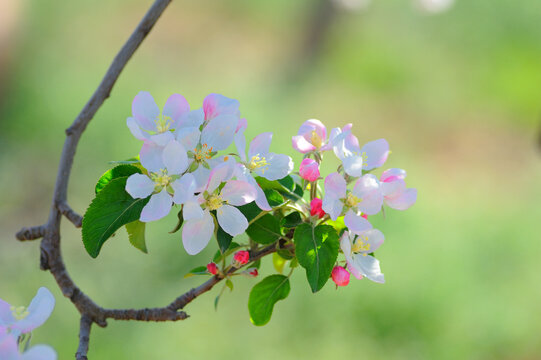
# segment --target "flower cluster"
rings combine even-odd
[[[297,135],[292,138],[293,148],[306,155],[300,166],[300,176],[311,184],[313,188],[311,206],[311,216],[317,215],[320,219],[325,212],[334,222],[341,216],[348,230],[343,233],[340,242],[340,247],[345,257],[347,269],[358,279],[366,277],[375,282],[384,283],[384,277],[380,269],[379,262],[372,254],[384,242],[384,235],[378,230],[373,228],[367,219],[367,215],[374,215],[381,212],[384,204],[394,209],[405,210],[415,203],[417,195],[416,189],[406,187],[405,180],[406,174],[405,170],[394,168],[384,171],[379,179],[371,171],[382,166],[386,161],[390,152],[388,143],[384,138],[369,142],[361,147],[356,136],[352,134],[352,124],[348,124],[342,128],[333,128],[328,138],[326,127],[319,120],[311,119],[302,124]],[[324,195],[322,200],[316,197],[317,181],[320,177],[319,166],[323,158],[323,153],[332,150],[341,163],[337,171],[326,176],[324,182]],[[332,278],[339,287],[349,284],[349,273],[338,266],[333,270]]]
[[[250,143],[247,154],[244,134],[248,122],[240,116],[239,101],[217,94],[210,94],[204,100],[201,108],[192,111],[184,96],[177,94],[170,96],[161,112],[149,92],[140,92],[135,98],[132,105],[132,117],[127,118],[127,124],[133,135],[143,143],[139,156],[141,165],[144,170],[143,174],[133,174],[127,179],[126,190],[133,198],[150,198],[140,215],[140,221],[147,222],[158,220],[169,214],[173,205],[181,205],[184,224],[182,232],[183,245],[188,253],[194,255],[203,250],[217,230],[216,224],[231,236],[242,234],[249,226],[247,218],[236,208],[254,201],[262,210],[269,211],[271,207],[254,177],[259,176],[272,181],[283,178],[293,170],[293,162],[289,156],[269,152],[273,133],[264,133],[257,136]],[[237,151],[233,153],[219,154],[234,143]]]
[[[56,352],[50,347],[46,345],[37,345],[29,348],[29,343],[32,331],[43,324],[48,318],[54,309],[55,303],[55,299],[48,289],[43,287],[38,290],[37,294],[32,300],[28,308],[22,306],[18,307],[13,306],[0,298],[0,359],[21,360],[55,360],[57,357]],[[21,344],[23,352],[18,349]]]

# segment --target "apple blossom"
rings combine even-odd
[[[140,221],[147,222],[158,220],[168,215],[172,207],[173,203],[182,204],[182,192],[191,187],[194,181],[193,175],[189,174],[181,175],[188,167],[188,159],[184,148],[179,142],[172,140],[163,149],[160,156],[154,156],[157,154],[145,152],[143,147],[140,153],[141,163],[149,171],[148,175],[142,174],[133,174],[127,179],[126,186],[126,191],[134,198],[145,198],[151,195],[150,199],[141,212]]]
[[[244,232],[248,226],[248,222],[245,216],[234,206],[240,206],[254,201],[257,194],[255,188],[246,181],[238,180],[231,180],[232,172],[231,167],[227,162],[212,170],[205,188],[196,198],[193,194],[187,194],[187,199],[183,211],[183,217],[185,221],[182,233],[183,246],[190,255],[195,255],[205,248],[215,230],[214,219],[210,212],[215,210],[218,223],[223,230],[232,236],[238,235]],[[224,187],[219,186],[225,181]]]
[[[254,174],[272,181],[284,178],[293,170],[293,160],[287,155],[271,153],[269,149],[273,134],[269,132],[260,134],[253,139],[250,143],[248,151],[248,156],[246,156],[244,131],[247,125],[245,122],[240,125],[235,138],[235,142],[241,162],[237,166],[236,175],[238,179],[250,183],[257,191],[256,203],[262,210],[269,211],[271,208],[262,189],[259,186],[254,178]]]
[[[417,190],[413,188],[407,188],[404,180],[406,176],[406,171],[401,169],[393,168],[383,172],[380,178],[381,183],[380,185],[382,194],[384,198],[384,203],[390,207],[397,210],[405,210],[412,206],[416,202],[417,194]]]
[[[304,158],[306,159],[303,159],[300,165],[299,172],[301,177],[306,180],[312,182],[316,181],[319,177],[320,176],[319,165],[315,160],[308,158]]]
[[[18,307],[13,306],[0,298],[0,326],[16,337],[22,334],[28,333],[40,326],[48,319],[54,308],[55,304],[55,298],[47,288],[43,287],[38,289],[36,296],[32,300],[28,308],[22,306]]]
[[[160,116],[160,110],[150,93],[141,90],[135,97],[132,104],[132,117],[128,117],[127,122],[128,127],[132,133],[137,139],[151,142],[157,145],[164,146],[170,141],[174,139],[173,131],[179,126],[183,119],[188,115],[190,108],[188,103],[182,95],[174,94],[169,97]]]
[[[332,149],[331,144],[327,142],[326,126],[320,121],[316,119],[311,119],[304,122],[300,127],[297,135],[292,137],[292,144],[294,149],[304,154],[316,151],[326,151]]]
[[[384,235],[376,228],[356,233],[349,231],[345,231],[340,240],[340,247],[345,256],[348,269],[356,278],[360,279],[364,276],[373,281],[379,283],[384,283],[384,276],[381,272],[379,262],[376,258],[367,254],[372,253],[378,249],[384,241]]]
[[[334,283],[338,286],[347,286],[349,283],[350,278],[350,274],[347,270],[340,266],[335,266],[332,271],[331,276],[332,279]]]

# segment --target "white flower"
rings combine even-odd
[[[13,335],[9,334],[2,334],[0,331],[0,360],[56,360],[57,356],[56,352],[49,346],[45,345],[37,345],[32,347],[26,351],[22,354],[19,353],[17,339]]]
[[[350,231],[345,231],[340,242],[340,246],[346,258],[346,262],[349,270],[356,278],[360,279],[364,276],[373,281],[379,283],[385,283],[384,276],[381,272],[379,262],[376,258],[368,254],[377,250],[384,243],[384,236],[378,229],[371,229],[360,232],[356,234]]]

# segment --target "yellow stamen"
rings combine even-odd
[[[319,136],[315,130],[314,129],[311,133],[311,137],[310,141],[317,149],[321,148],[323,141],[323,139]]]
[[[172,121],[170,117],[161,115],[163,116],[161,118],[159,117],[155,119],[156,126],[158,134],[159,133],[163,133],[169,131]]]
[[[207,208],[212,211],[212,210],[216,210],[220,208],[223,204],[224,202],[219,195],[212,195],[207,199],[206,204]]]
[[[211,153],[212,153],[213,148],[211,147],[209,148],[207,144],[203,144],[201,148],[200,149],[196,148],[194,150],[194,157],[196,161],[200,162],[206,159],[211,159],[212,157]]]
[[[29,312],[26,307],[22,306],[17,307],[13,306],[11,306],[10,309],[14,318],[17,320],[21,320],[25,318],[25,317],[29,315]]]
[[[365,256],[368,254],[366,253],[370,251],[370,245],[368,242],[368,237],[366,236],[359,236],[355,241],[355,242],[352,248],[352,252],[359,253],[359,252],[363,252],[363,256]]]
[[[353,193],[348,193],[348,194],[345,201],[345,205],[349,207],[354,207],[363,200],[361,199],[360,199],[352,194]]]
[[[155,182],[156,186],[163,187],[164,187],[168,186],[172,179],[172,177],[167,174],[167,170],[163,169],[160,169],[159,172],[155,173],[151,173],[150,177],[153,182]]]
[[[265,168],[270,164],[266,161],[266,157],[261,157],[258,155],[254,155],[251,159],[247,166],[248,169],[253,171],[254,170],[264,167],[264,169],[262,169],[262,173],[264,173],[266,169]]]

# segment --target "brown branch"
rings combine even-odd
[[[73,223],[75,227],[80,228],[82,225],[83,217],[71,209],[71,208],[66,202],[62,202],[62,203],[57,204],[57,209],[69,220]]]
[[[177,298],[167,306],[160,308],[128,309],[106,309],[99,306],[88,296],[76,286],[67,271],[62,258],[60,246],[60,223],[63,215],[71,221],[76,227],[81,227],[82,217],[73,211],[67,203],[67,191],[69,179],[76,150],[79,140],[86,127],[105,100],[109,97],[112,88],[128,61],[153,27],[171,0],[156,0],[122,48],[113,61],[100,84],[88,102],[66,132],[66,138],[60,160],[48,222],[44,225],[20,230],[16,235],[19,240],[30,240],[42,237],[40,264],[41,269],[50,271],[56,281],[64,296],[69,298],[81,315],[79,339],[79,345],[75,356],[77,360],[86,360],[89,346],[90,331],[93,323],[103,327],[107,326],[106,319],[123,320],[152,321],[174,321],[185,320],[188,316],[182,309],[197,297],[210,290],[218,283],[239,269],[235,267],[229,267],[225,275],[215,275],[198,287],[192,289]],[[276,251],[283,243],[270,245],[261,249],[250,251],[250,262],[257,261],[262,257]]]
[[[75,356],[77,360],[88,360],[87,355],[89,346],[90,334],[92,324],[92,320],[86,315],[82,315],[80,321],[79,344],[78,349]]]
[[[28,228],[23,228],[19,231],[15,235],[18,240],[23,241],[35,240],[43,237],[45,233],[46,227],[46,225],[39,225],[41,226],[37,226]]]

